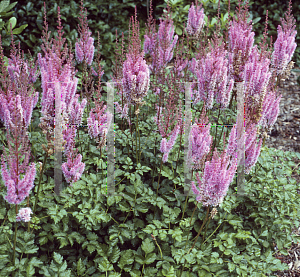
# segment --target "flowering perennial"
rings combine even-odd
[[[0,90],[0,119],[3,121],[7,131],[7,142],[9,150],[9,156],[3,146],[4,153],[1,158],[2,168],[2,178],[7,189],[7,194],[4,198],[11,204],[20,204],[29,194],[34,185],[34,183],[36,172],[35,164],[28,165],[30,153],[29,139],[27,129],[30,123],[33,109],[37,104],[39,93],[33,90],[32,94],[28,88],[29,82],[29,77],[27,64],[20,59],[20,48],[18,55],[14,46],[11,55],[15,59],[10,59],[10,67],[9,71],[10,77],[6,91]],[[13,66],[12,60],[15,62],[16,67]],[[6,158],[7,163],[6,165],[4,157]],[[2,69],[6,70],[5,65]],[[13,72],[16,68],[17,72]],[[20,177],[22,173],[23,178]]]

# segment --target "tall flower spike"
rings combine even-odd
[[[253,47],[254,41],[254,37],[255,33],[251,32],[252,28],[251,22],[247,23],[248,16],[247,13],[248,2],[243,12],[239,13],[238,20],[234,20],[230,22],[229,37],[228,36],[229,42],[229,52],[228,56],[230,73],[234,78],[235,81],[241,81],[241,77],[240,74],[243,74],[244,66],[250,55]]]
[[[196,118],[196,123],[192,126],[190,134],[189,142],[188,159],[191,159],[194,164],[193,169],[197,169],[198,171],[201,167],[201,164],[204,160],[209,152],[210,152],[212,143],[212,137],[210,134],[210,130],[211,124],[209,123],[206,127],[206,125],[208,121],[208,117],[205,117],[205,114],[202,114],[202,115],[199,123]]]
[[[271,77],[271,72],[269,72],[269,68],[270,60],[266,58],[262,58],[259,62],[259,54],[257,48],[254,48],[247,63],[246,62],[243,74],[244,85],[244,89],[246,96],[246,117],[250,119],[253,122],[257,123],[259,120],[259,112],[261,109],[266,93],[267,88],[269,84],[269,81]]]
[[[149,89],[150,83],[150,74],[148,66],[145,61],[141,56],[137,57],[133,57],[131,54],[127,54],[127,59],[124,63],[123,68],[123,75],[122,84],[125,95],[128,103],[135,105],[137,104],[141,104],[143,99],[146,95]]]
[[[15,62],[19,65],[18,72],[12,72],[14,78],[9,80],[7,91],[0,94],[1,102],[1,107],[2,113],[1,117],[7,129],[7,142],[10,155],[7,155],[6,149],[3,146],[3,151],[4,153],[1,158],[2,166],[2,177],[7,188],[7,194],[5,198],[10,204],[19,204],[29,195],[30,191],[34,186],[35,175],[36,173],[35,164],[28,165],[30,152],[29,140],[27,130],[28,125],[30,124],[32,111],[38,99],[38,93],[29,94],[28,86],[29,82],[28,78],[28,74],[26,66],[20,66],[26,64],[26,63],[20,60],[20,57],[15,51],[10,55],[15,57]],[[24,174],[22,181],[21,178],[21,174]],[[4,157],[6,158],[7,163],[6,165]]]
[[[211,51],[208,55],[200,60],[199,68],[196,72],[197,79],[198,85],[198,91],[194,97],[194,104],[198,103],[200,100],[205,101],[207,109],[211,109],[213,106],[213,101],[216,96],[216,103],[221,104],[223,109],[229,105],[230,95],[233,88],[234,83],[234,79],[229,79],[227,72],[228,65],[228,61],[225,57],[227,52],[224,48],[224,44],[213,48],[210,45]],[[214,40],[214,45],[218,45],[218,39]]]
[[[161,143],[161,147],[160,149],[165,151],[166,152],[160,151],[164,153],[162,161],[165,163],[168,159],[168,156],[174,145],[177,138],[178,134],[180,130],[180,128],[179,124],[177,124],[174,129],[171,136],[169,141],[167,143],[166,138],[163,138]]]
[[[186,30],[187,32],[190,36],[199,37],[199,36],[204,24],[205,24],[204,17],[204,11],[203,7],[201,10],[202,2],[200,7],[198,7],[198,1],[196,4],[196,10],[193,2],[192,5],[189,10],[187,24]]]
[[[275,71],[276,76],[281,75],[284,73],[288,65],[291,60],[297,46],[297,42],[296,44],[295,39],[297,32],[298,31],[287,30],[283,31],[281,26],[278,26],[277,31],[278,36],[274,44],[274,50],[272,54],[272,72]],[[295,26],[293,26],[294,30]]]
[[[155,20],[151,25],[149,21],[147,32],[145,36],[144,49],[146,53],[150,53],[152,59],[152,63],[149,67],[152,73],[158,72],[170,62],[173,57],[173,49],[175,48],[178,38],[177,34],[174,37],[174,30],[175,28],[172,20],[167,14],[166,18],[160,19],[160,22],[158,32],[155,32]],[[168,4],[168,15],[170,12],[170,8]]]
[[[229,156],[226,155],[226,149],[219,158],[217,149],[215,149],[213,156],[211,161],[205,162],[204,174],[203,175],[202,180],[200,180],[199,174],[200,173],[196,172],[196,176],[199,190],[197,188],[194,181],[191,182],[191,188],[193,192],[197,195],[196,199],[198,202],[202,202],[203,206],[217,206],[223,202],[223,200],[227,193],[228,188],[233,179],[235,173],[237,168],[237,164],[233,162],[228,170],[227,169],[229,162]]]
[[[81,0],[81,7],[80,16],[81,16],[80,20],[82,28],[81,29],[79,24],[78,23],[78,28],[80,35],[80,40],[79,42],[76,38],[77,42],[75,44],[75,54],[77,62],[80,63],[84,60],[86,61],[88,65],[91,65],[93,60],[94,54],[94,49],[95,49],[93,44],[94,40],[91,36],[92,33],[90,32],[89,31],[86,14],[84,16],[83,11],[83,1]],[[87,11],[85,8],[85,12],[87,13]]]
[[[85,164],[81,162],[82,158],[81,154],[78,154],[76,158],[74,158],[75,154],[75,152],[74,151],[73,155],[68,157],[67,162],[62,164],[62,170],[67,182],[72,184],[72,183],[77,182],[80,178],[84,170],[85,166]]]
[[[257,136],[257,127],[255,127],[255,124],[253,124],[246,129],[245,140],[245,174],[249,174],[251,170],[251,169],[256,163],[260,153],[262,144],[262,137],[260,140],[258,144],[257,144],[256,140]]]

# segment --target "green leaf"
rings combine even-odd
[[[143,256],[139,255],[135,255],[135,261],[140,264],[143,265],[145,260],[145,258]]]
[[[120,256],[121,251],[120,250],[117,245],[115,245],[112,252],[110,256],[110,260],[112,263],[116,263],[118,260]]]
[[[3,0],[5,1],[1,1],[0,4],[0,13],[5,11],[6,7],[9,5],[9,1],[7,0]]]
[[[13,30],[13,34],[16,34],[14,35],[19,34],[28,26],[28,24],[24,24],[26,25],[23,25],[20,27]]]
[[[12,24],[12,28],[13,30],[16,25],[17,20],[15,19],[17,18],[13,17],[12,18],[11,17],[7,23],[7,29],[9,33],[11,29],[10,27],[10,24]]]
[[[214,17],[211,22],[210,26],[214,26],[214,25],[217,21],[216,17],[215,19]]]
[[[113,265],[109,263],[108,259],[106,258],[108,257],[103,257],[101,262],[98,265],[99,269],[103,271],[102,272],[110,271],[113,270]]]
[[[151,254],[147,254],[145,259],[145,263],[148,264],[150,264],[154,262],[156,258],[156,253],[149,253]]]
[[[176,34],[180,36],[182,35],[182,29],[181,28],[177,26],[176,29]]]
[[[261,19],[261,17],[259,17],[255,18],[252,22],[252,24],[254,24],[260,21]]]
[[[148,238],[147,238],[142,242],[142,246],[141,247],[143,251],[147,254],[153,252],[155,248],[154,243]]]
[[[119,262],[118,265],[121,269],[123,269],[125,265],[129,265],[133,263],[134,261],[134,257],[133,252],[131,249],[129,250],[122,251],[122,254]]]

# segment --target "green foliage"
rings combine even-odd
[[[253,26],[252,31],[255,31],[255,44],[259,45],[260,42],[263,42],[263,35],[265,28],[266,10],[268,10],[268,36],[266,42],[270,47],[270,39],[272,35],[272,43],[273,45],[277,38],[277,31],[278,25],[281,25],[280,18],[285,18],[284,14],[288,9],[288,2],[290,1],[283,2],[279,0],[275,1],[270,1],[260,0],[258,1],[249,1],[249,17],[248,22],[252,19]],[[170,5],[175,28],[175,32],[178,36],[182,36],[183,26],[187,24],[188,11],[191,5],[191,1],[181,0],[170,0]],[[208,37],[212,37],[212,36],[216,30],[216,24],[218,21],[218,6],[219,0],[204,0],[201,1],[205,16],[205,32],[207,25],[209,28]],[[225,24],[228,22],[228,0],[222,1],[220,0],[220,28],[221,26],[220,34],[224,34],[228,29]],[[300,45],[300,27],[298,23],[300,20],[300,9],[297,1],[293,1],[292,6],[292,14],[296,20],[296,26],[295,30],[297,30],[296,41],[297,45]],[[238,7],[239,0],[230,0],[230,16],[236,18],[236,12],[235,7]],[[298,46],[292,59],[299,68],[300,66],[300,49]],[[159,6],[164,8],[166,11],[168,0],[164,0],[165,3]]]
[[[16,27],[17,21],[16,17],[11,17],[9,16],[13,15],[13,11],[9,11],[13,8],[14,8],[17,3],[18,2],[11,3],[11,5],[9,0],[4,0],[0,2],[0,30],[1,36],[2,46],[9,46],[10,44],[9,38],[11,37],[11,30],[14,35],[17,35],[21,33],[28,25],[28,24],[23,25],[15,29],[14,28]],[[8,60],[6,56],[4,58],[6,67],[8,64]],[[2,17],[3,18],[7,18],[8,17],[10,17],[9,19],[7,22],[3,21]]]
[[[15,220],[16,214],[14,205],[9,206],[5,200],[6,190],[3,180],[0,178],[0,276],[10,276],[14,273],[25,276],[182,276],[265,276],[279,270],[288,269],[287,265],[274,257],[273,241],[285,256],[291,243],[300,241],[295,235],[289,235],[294,224],[299,225],[300,207],[296,181],[291,176],[293,171],[300,175],[299,164],[292,162],[293,157],[300,161],[300,154],[271,149],[263,147],[255,168],[245,178],[246,195],[240,196],[236,194],[236,179],[230,186],[227,194],[217,213],[202,230],[194,248],[191,250],[206,215],[205,208],[199,205],[193,214],[196,203],[193,193],[187,198],[183,195],[186,184],[183,168],[184,159],[183,155],[179,155],[177,168],[175,169],[179,147],[184,147],[184,141],[181,146],[178,139],[166,163],[160,167],[161,158],[158,129],[152,118],[157,113],[151,106],[157,101],[151,90],[145,98],[146,104],[140,108],[139,120],[140,146],[136,146],[136,121],[132,120],[132,133],[124,120],[115,115],[115,167],[114,178],[116,195],[107,195],[107,180],[106,149],[102,148],[101,156],[96,142],[90,139],[85,127],[79,127],[77,144],[86,166],[83,177],[71,187],[63,180],[64,189],[58,197],[54,192],[53,154],[48,160],[44,173],[37,172],[35,187],[29,195],[30,206],[34,203],[37,190],[37,181],[41,178],[41,184],[36,212],[32,216],[28,233],[28,223],[17,222],[17,241],[15,265],[12,264]],[[33,113],[29,134],[34,163],[43,162],[44,151],[41,145],[47,143],[38,125],[40,116],[40,102]],[[40,21],[43,13],[27,2],[26,14],[39,14]],[[0,149],[7,146],[2,131],[1,136]],[[70,14],[79,10],[77,5],[73,12],[72,6],[76,2],[70,2]],[[46,17],[54,21],[56,9]],[[116,5],[111,4],[111,10],[117,13]],[[140,158],[137,163],[135,154],[138,150]],[[193,118],[200,116],[194,108]],[[86,110],[83,117],[84,124],[88,115]],[[27,206],[26,200],[18,208]],[[62,13],[66,18],[67,8]],[[178,2],[172,1],[176,9]],[[212,112],[210,119],[217,115]],[[92,4],[88,7],[95,11]]]
[[[125,40],[127,41],[129,18],[134,15],[134,7],[137,6],[137,16],[140,23],[140,29],[142,39],[145,32],[145,24],[147,21],[147,5],[146,1],[119,0],[109,1],[97,1],[93,0],[88,2],[83,2],[84,7],[87,11],[88,25],[94,39],[95,53],[95,58],[97,54],[98,35],[97,31],[99,32],[100,40],[100,51],[102,60],[101,64],[104,68],[103,82],[109,80],[112,73],[112,68],[114,60],[115,48],[116,30],[118,33],[118,40],[120,44],[123,31]],[[44,1],[27,1],[25,5],[21,0],[15,7],[14,17],[21,23],[28,26],[22,34],[18,34],[15,44],[19,43],[26,56],[29,49],[34,57],[39,53],[44,54],[41,48],[43,42],[41,38],[44,27]],[[57,37],[57,8],[60,7],[61,20],[65,38],[67,39],[65,43],[71,43],[73,49],[75,49],[76,39],[80,38],[78,31],[80,5],[80,1],[64,1],[60,0],[53,2],[46,1],[46,6],[48,27],[48,31],[51,31],[51,36]],[[7,44],[4,48],[4,55],[9,56],[9,50],[10,39],[8,36]],[[154,9],[154,15],[157,20],[163,11],[158,7]],[[82,65],[76,65],[81,77]],[[160,0],[156,5],[157,5],[163,0]]]
[[[280,17],[286,21],[285,14],[288,10],[289,5],[289,1],[284,1],[276,0],[268,1],[260,0],[251,2],[251,12],[254,18],[260,17],[261,19],[258,23],[253,26],[253,30],[255,33],[255,43],[258,43],[259,41],[263,41],[263,34],[265,26],[266,10],[268,10],[268,36],[267,43],[270,44],[270,39],[272,35],[272,44],[274,44],[277,38],[277,31],[278,25],[281,25]],[[300,7],[298,1],[292,1],[292,7],[291,12],[296,21],[296,26],[295,30],[297,31],[296,39],[297,47],[293,56],[293,60],[298,67],[300,67],[300,50],[299,46],[300,40],[300,28],[299,24],[300,18]]]

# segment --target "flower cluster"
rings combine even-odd
[[[208,153],[210,152],[212,143],[212,137],[210,134],[210,130],[211,124],[209,123],[206,127],[206,125],[208,121],[208,117],[203,117],[205,116],[203,113],[199,123],[196,118],[196,122],[193,126],[192,124],[189,140],[188,160],[190,160],[191,159],[194,164],[193,169],[197,169],[198,170],[201,168],[204,161]]]
[[[103,114],[104,110],[106,109],[106,105],[105,105],[100,109],[101,106],[98,106],[90,112],[90,115],[87,120],[88,126],[88,131],[91,138],[95,138],[99,139],[99,145],[103,146],[105,143],[107,133],[110,127],[110,126],[112,119],[112,115],[111,113],[107,111],[107,113]],[[100,137],[102,138],[100,141]]]
[[[144,35],[145,40],[144,43],[144,49],[145,53],[150,53],[152,60],[152,65],[149,66],[152,73],[158,72],[170,62],[173,57],[173,50],[176,45],[178,38],[177,34],[174,37],[174,31],[175,27],[174,27],[172,19],[167,17],[160,20],[159,28],[157,33],[154,32],[153,27],[155,24],[151,26],[152,28],[152,32]],[[168,8],[169,10],[169,5]]]
[[[180,131],[180,127],[178,123],[173,130],[169,141],[167,142],[166,138],[162,138],[160,150],[163,154],[164,152],[163,159],[162,161],[165,163],[168,160],[168,156],[175,143],[176,140],[179,132]]]
[[[136,104],[141,104],[142,99],[145,97],[149,89],[150,81],[150,74],[148,66],[145,61],[141,56],[135,57],[128,53],[127,59],[124,63],[123,68],[123,75],[122,84],[125,95],[128,103],[135,105]]]
[[[270,61],[264,51],[258,52],[257,46],[253,47],[254,39],[254,32],[251,31],[252,26],[246,24],[246,16],[242,17],[239,13],[239,20],[232,22],[229,30],[228,65],[224,56],[220,55],[221,51],[210,50],[205,59],[199,61],[195,59],[190,63],[190,71],[196,75],[198,79],[198,92],[196,91],[194,99],[194,103],[203,99],[206,108],[211,108],[213,103],[213,98],[215,95],[213,89],[216,85],[217,81],[217,75],[216,71],[220,74],[225,71],[225,74],[218,79],[224,81],[227,76],[232,76],[235,82],[239,82],[244,81],[243,90],[246,105],[245,110],[245,134],[244,138],[245,152],[245,174],[249,174],[251,169],[256,163],[260,153],[262,144],[262,137],[258,143],[257,138],[259,125],[269,130],[275,122],[279,111],[279,103],[281,95],[276,98],[276,93],[271,82],[273,72],[277,75],[284,75],[288,69],[287,66],[291,58],[296,47],[294,41],[296,32],[292,32],[294,27],[291,18],[287,15],[288,23],[284,28],[284,33],[281,27],[277,28],[279,34],[274,46],[274,51],[272,57],[271,69],[269,69],[270,65]],[[192,188],[197,197],[197,201],[202,201],[204,206],[211,205],[216,205],[220,203],[225,195],[229,184],[236,169],[238,146],[236,141],[237,137],[237,129],[235,124],[230,133],[227,149],[218,160],[216,151],[211,162],[207,161],[205,165],[202,182],[196,172],[200,193],[196,188],[192,181]],[[207,149],[209,133],[206,134],[206,138],[196,133],[196,126],[191,130],[190,143],[194,142],[202,152],[196,156],[196,152],[194,152],[195,157],[204,157],[202,153]],[[224,108],[228,103],[228,95],[224,97],[224,93],[220,93],[218,103],[222,103]],[[231,165],[230,172],[226,172],[227,164],[230,160]],[[223,58],[223,61],[219,59],[217,54]],[[205,90],[208,93],[206,98],[204,94]],[[224,66],[221,71],[220,69],[224,62]],[[230,68],[227,75],[227,68]]]
[[[204,9],[196,5],[196,10],[193,2],[192,5],[189,10],[188,17],[187,25],[186,30],[187,32],[190,36],[199,37],[199,36],[204,24],[205,24],[204,17]]]
[[[297,46],[295,39],[297,32],[295,29],[295,23],[296,21],[292,18],[290,6],[289,5],[289,9],[286,15],[286,23],[284,19],[281,19],[282,26],[279,25],[277,31],[278,34],[276,42],[274,44],[274,50],[272,54],[272,72],[276,70],[276,75],[282,75],[286,69],[292,57]]]
[[[7,188],[7,194],[5,198],[10,204],[20,204],[29,194],[34,185],[34,183],[36,172],[35,164],[28,165],[29,161],[30,150],[29,139],[27,129],[30,123],[33,109],[36,105],[38,100],[38,92],[30,94],[30,90],[28,89],[29,81],[29,77],[26,62],[21,59],[20,54],[17,56],[15,48],[10,57],[14,57],[15,64],[19,64],[17,68],[18,72],[14,72],[15,67],[11,66],[9,70],[10,74],[9,84],[6,91],[0,91],[0,109],[1,119],[6,127],[7,131],[7,141],[10,155],[8,156],[4,146],[3,149],[4,154],[1,158],[2,166],[2,177]],[[7,163],[6,165],[4,157],[6,158]],[[7,164],[9,165],[9,169],[7,168]],[[20,177],[22,173],[23,178]]]
[[[230,25],[229,34],[229,52],[228,56],[229,66],[230,75],[234,78],[235,81],[241,81],[241,77],[240,74],[242,74],[244,70],[245,63],[248,59],[251,53],[253,46],[255,33],[251,32],[252,28],[252,25],[249,25],[243,21],[238,22],[233,20]]]
[[[205,167],[203,177],[201,181],[198,171],[196,174],[196,179],[197,177],[199,192],[196,187],[194,181],[192,181],[191,188],[193,192],[197,195],[196,200],[203,203],[203,206],[217,206],[222,203],[223,200],[226,195],[229,185],[232,181],[237,168],[236,162],[232,162],[229,169],[226,168],[228,167],[230,158],[226,153],[226,149],[219,157],[217,149],[215,149],[211,162],[208,161],[205,163]]]
[[[77,169],[80,168],[81,175],[84,168],[84,163],[81,163],[81,155],[75,156],[74,148],[75,144],[76,127],[81,123],[82,117],[86,103],[87,103],[86,99],[83,99],[81,105],[78,101],[78,95],[75,96],[77,88],[78,79],[74,77],[76,72],[72,65],[73,54],[69,53],[69,57],[66,64],[63,67],[63,62],[66,58],[67,52],[67,45],[63,52],[66,56],[62,57],[59,49],[66,39],[62,39],[60,15],[58,6],[59,28],[58,26],[59,41],[55,40],[52,49],[46,43],[46,50],[44,46],[41,46],[45,53],[44,59],[39,52],[38,56],[39,64],[41,72],[42,86],[43,91],[41,104],[43,117],[41,119],[41,128],[48,132],[48,128],[53,134],[54,125],[55,111],[54,107],[55,101],[55,94],[61,96],[60,102],[61,112],[63,114],[63,118],[67,123],[68,127],[63,130],[64,139],[66,142],[65,156],[67,157],[67,162],[62,165],[63,172],[68,182],[78,180],[78,174]],[[66,170],[68,166],[70,170]]]
[[[222,104],[222,109],[228,106],[232,89],[234,84],[234,80],[229,78],[227,73],[228,69],[228,61],[225,57],[227,53],[223,47],[217,47],[207,54],[207,56],[200,61],[199,67],[195,71],[197,78],[198,86],[198,90],[194,98],[194,104],[198,103],[201,99],[204,101],[207,108],[210,109],[213,107],[213,100],[216,95],[216,102]],[[195,69],[195,63],[191,66]]]
[[[31,208],[27,207],[28,208],[21,208],[19,211],[18,215],[16,217],[16,221],[20,221],[29,222],[31,218],[32,211]]]

